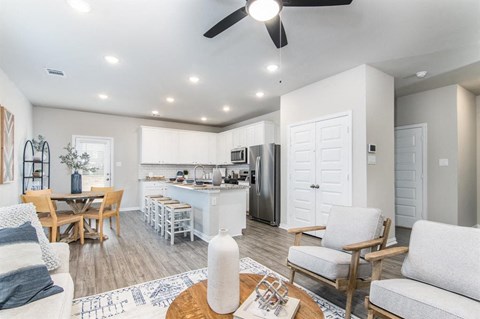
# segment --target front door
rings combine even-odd
[[[92,186],[99,187],[108,187],[113,186],[112,175],[113,144],[113,139],[106,137],[73,136],[73,140],[75,147],[79,153],[87,152],[90,156],[90,165],[97,168],[96,172],[93,173],[89,172],[82,172],[82,189],[85,191],[89,191]]]
[[[424,126],[406,126],[395,128],[395,198],[396,226],[411,228],[416,221],[424,218],[424,200],[425,196],[424,191],[424,155]]]

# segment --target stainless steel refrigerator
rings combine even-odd
[[[267,144],[249,147],[249,171],[250,181],[249,204],[249,216],[253,219],[277,226],[280,224],[280,145],[272,144]]]

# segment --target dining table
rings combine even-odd
[[[76,194],[64,193],[54,193],[50,195],[51,200],[59,202],[65,202],[71,209],[74,214],[81,214],[86,212],[91,206],[96,199],[101,199],[105,196],[105,192],[98,192],[87,191],[80,193]],[[84,219],[84,237],[92,239],[99,239],[100,237],[98,230],[92,227],[90,221]],[[64,234],[68,234],[75,225],[69,225]],[[72,241],[72,236],[64,238],[64,241]],[[104,240],[108,239],[108,236],[104,235]]]

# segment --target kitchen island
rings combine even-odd
[[[250,186],[245,186],[226,184],[219,186],[206,185],[204,186],[197,186],[173,183],[167,183],[167,196],[177,200],[191,205],[194,212],[194,234],[207,242],[217,235],[220,228],[224,228],[228,229],[231,236],[242,236],[242,230],[246,228],[246,190]]]

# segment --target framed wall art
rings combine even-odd
[[[0,105],[0,184],[9,183],[14,181],[14,115],[5,108]]]

